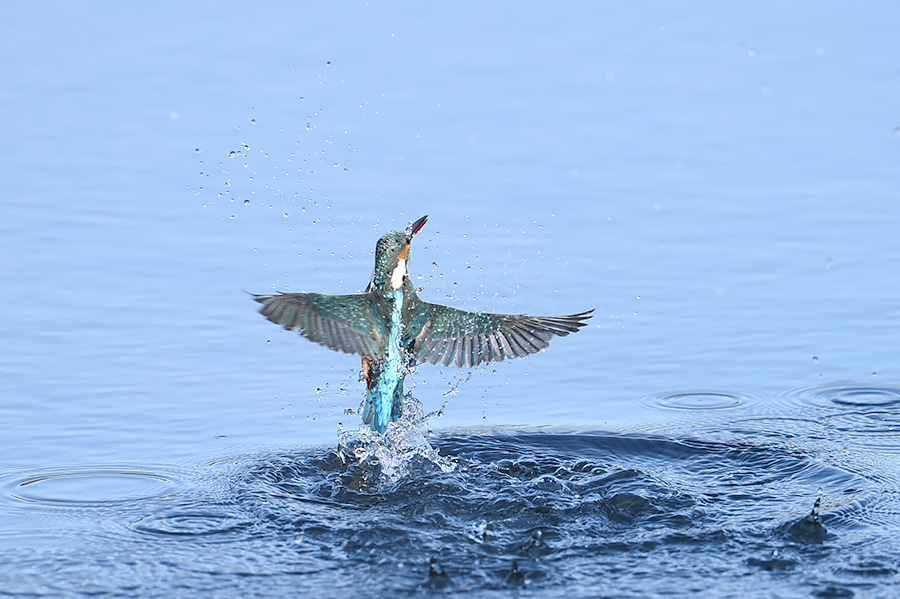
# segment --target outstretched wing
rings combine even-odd
[[[541,351],[547,347],[551,338],[555,336],[564,336],[578,331],[592,315],[593,310],[567,316],[554,317],[481,313],[468,312],[440,305],[424,303],[425,312],[430,318],[422,323],[421,331],[413,329],[412,350],[418,361],[448,366],[453,362],[458,367],[471,367],[479,364],[521,357]]]
[[[263,305],[261,312],[268,320],[289,330],[298,329],[303,336],[312,341],[326,346],[333,350],[364,356],[378,355],[381,336],[372,324],[377,321],[370,315],[371,306],[366,295],[327,295],[312,293],[281,293],[273,295],[253,295],[254,299]]]

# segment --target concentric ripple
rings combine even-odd
[[[859,446],[893,454],[900,453],[900,447],[895,438],[900,431],[900,387],[890,386],[862,385],[839,383],[794,391],[789,395],[793,399],[798,399],[805,410],[827,424],[823,429],[823,434],[836,439],[852,440]]]
[[[672,392],[650,396],[644,399],[642,403],[653,408],[686,411],[701,411],[733,409],[747,404],[752,400],[750,396],[734,393],[719,391],[684,391],[680,392]]]
[[[5,495],[13,500],[46,506],[85,507],[110,506],[119,503],[130,502],[158,497],[173,491],[175,481],[168,476],[148,471],[133,470],[111,467],[105,469],[73,470],[61,469],[33,473],[8,480],[4,482]]]
[[[139,532],[156,535],[189,537],[200,536],[226,535],[242,531],[250,527],[252,523],[226,510],[217,511],[211,506],[198,506],[197,511],[192,511],[188,508],[182,508],[165,513],[150,515],[135,522],[134,529]]]
[[[826,400],[842,406],[851,406],[867,408],[874,407],[900,407],[900,388],[887,386],[867,386],[847,384],[836,384],[812,389],[808,391],[811,397]]]

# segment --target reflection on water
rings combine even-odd
[[[445,595],[506,594],[511,588],[541,596],[645,596],[699,591],[709,597],[778,595],[853,596],[900,581],[896,565],[900,559],[900,488],[895,461],[884,459],[900,446],[894,435],[847,435],[852,423],[900,418],[898,388],[832,385],[746,403],[731,393],[688,392],[658,396],[665,410],[681,400],[704,423],[667,434],[479,429],[430,434],[419,404],[409,398],[408,419],[383,438],[367,430],[342,431],[336,447],[311,447],[216,458],[188,468],[103,468],[3,473],[0,515],[15,523],[1,538],[0,575],[8,592],[38,596],[125,593],[139,589],[142,596],[208,593],[224,596],[304,594],[330,589],[332,593],[377,596],[421,592]],[[699,404],[711,398],[705,417]],[[740,407],[722,410],[737,399]]]

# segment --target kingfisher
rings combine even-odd
[[[314,293],[281,293],[252,296],[262,305],[261,312],[268,320],[289,330],[297,330],[307,339],[336,351],[360,355],[362,359],[361,376],[368,386],[361,419],[378,433],[384,433],[390,423],[400,419],[404,392],[405,377],[419,362],[464,368],[534,354],[547,348],[552,337],[577,332],[592,315],[594,309],[566,316],[536,316],[470,312],[420,300],[408,272],[411,241],[427,222],[427,214],[414,222],[404,231],[391,232],[378,239],[375,251],[375,267],[371,280],[363,293],[344,295],[329,295]]]

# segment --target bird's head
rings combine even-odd
[[[423,216],[412,224],[404,231],[390,232],[379,239],[376,245],[375,256],[375,269],[372,280],[371,285],[383,292],[399,289],[408,273],[409,254],[412,237],[424,226],[428,216]]]

